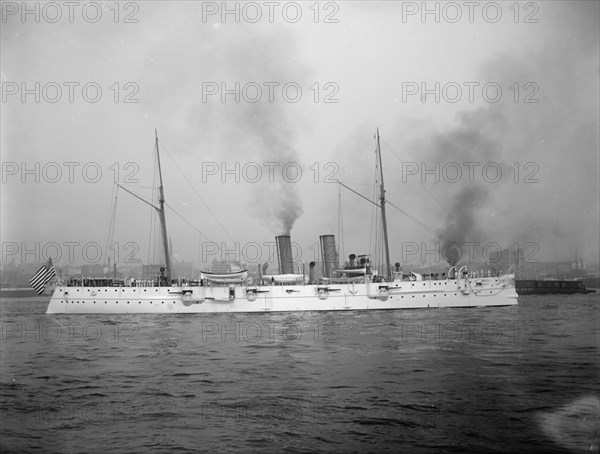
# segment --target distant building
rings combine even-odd
[[[181,277],[189,279],[195,278],[197,273],[194,268],[193,262],[187,262],[181,261],[172,263],[172,268],[173,268],[171,273],[172,277]]]
[[[171,278],[179,278],[194,279],[197,273],[194,269],[193,262],[181,262],[172,262]],[[151,264],[147,265],[143,265],[141,270],[142,278],[149,279],[158,278],[161,274],[161,268],[166,266],[163,264]]]
[[[85,277],[101,277],[105,275],[105,266],[101,264],[87,264],[81,266],[81,274]]]
[[[160,268],[165,266],[162,264],[151,264],[147,265],[142,265],[141,276],[142,279],[151,279],[158,278],[161,274]]]
[[[7,284],[14,285],[19,279],[19,269],[13,262],[8,264],[3,264],[1,270],[0,275],[0,279],[2,284]]]
[[[490,257],[489,264],[501,272],[506,273],[510,272],[514,274],[515,278],[519,279],[523,273],[524,257],[523,249],[503,249],[503,251],[490,253]]]

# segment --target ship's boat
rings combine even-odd
[[[267,284],[272,283],[282,284],[285,283],[301,283],[305,278],[305,276],[301,274],[297,274],[287,273],[289,274],[267,275],[263,275],[262,278],[263,283]]]
[[[220,273],[215,273],[207,271],[201,272],[201,279],[212,282],[227,283],[242,282],[246,280],[248,276],[248,270],[244,269],[236,272]]]

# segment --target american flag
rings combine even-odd
[[[46,284],[56,275],[54,267],[51,258],[49,258],[46,264],[40,268],[34,276],[29,281],[31,286],[36,292],[38,295],[42,294],[45,289]]]

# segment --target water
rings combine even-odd
[[[590,452],[598,452],[599,314],[598,294],[521,297],[517,307],[328,313],[273,314],[45,316],[47,298],[1,300],[2,326],[0,385],[2,401],[1,452],[170,452]]]

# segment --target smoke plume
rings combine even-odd
[[[447,195],[442,206],[447,211],[442,226],[437,231],[441,244],[441,252],[445,260],[453,266],[459,262],[464,252],[466,242],[481,242],[481,235],[479,217],[480,211],[488,201],[491,193],[489,183],[480,177],[481,166],[491,162],[498,162],[502,154],[502,144],[494,138],[507,133],[507,121],[502,113],[486,108],[482,108],[473,112],[460,113],[458,126],[447,131],[436,134],[427,146],[424,156],[431,156],[428,166],[432,168],[431,161],[442,168],[449,163],[455,163],[467,174],[454,184],[444,181],[447,187]],[[440,170],[442,177],[449,177]],[[465,167],[464,163],[472,163]],[[475,178],[475,169],[478,173]]]
[[[259,166],[263,175],[255,181],[239,181],[239,195],[248,198],[249,212],[277,234],[288,234],[303,211],[295,179],[297,169],[300,165],[299,153],[294,144],[297,137],[298,125],[294,118],[294,103],[285,100],[281,91],[288,82],[307,89],[308,68],[294,56],[297,45],[291,35],[282,30],[272,33],[253,34],[250,27],[239,24],[235,28],[218,31],[224,35],[213,42],[215,60],[214,64],[208,64],[203,80],[218,83],[220,94],[208,97],[205,102],[193,108],[190,118],[191,142],[203,144],[201,152],[204,159],[212,154],[231,168],[238,163],[242,169],[247,164]],[[228,90],[234,90],[238,82],[240,97],[236,100],[233,94],[224,95],[223,86]]]

